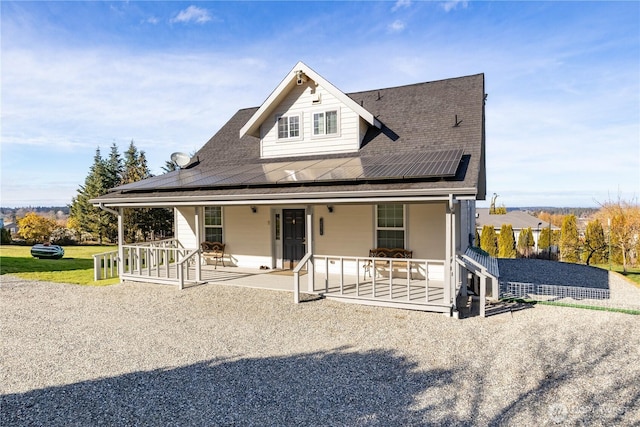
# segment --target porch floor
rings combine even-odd
[[[300,276],[300,293],[321,294],[328,298],[355,303],[403,308],[418,310],[444,312],[449,311],[449,306],[444,304],[444,287],[442,281],[431,280],[429,284],[428,297],[424,279],[411,279],[408,287],[406,278],[394,278],[392,286],[390,286],[388,277],[375,278],[375,287],[372,279],[357,278],[353,275],[344,275],[342,289],[339,283],[341,277],[337,274],[330,274],[326,286],[324,273],[315,272],[315,288],[311,292],[308,287],[308,275],[303,271]],[[185,282],[185,288],[206,284],[239,286],[253,288],[293,292],[294,288],[293,272],[289,270],[263,270],[252,268],[230,267],[205,265],[201,267],[202,283],[194,283],[195,267],[190,267],[188,276],[190,281]],[[125,277],[128,280],[170,281],[176,279],[176,267],[171,266],[167,275],[167,270],[153,271]]]

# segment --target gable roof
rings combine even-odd
[[[256,137],[260,137],[260,126],[272,112],[282,101],[297,83],[298,78],[310,78],[317,84],[321,86],[345,105],[354,111],[369,124],[378,128],[381,126],[377,119],[367,110],[350,98],[328,81],[302,62],[298,62],[293,68],[247,122],[239,131],[239,137],[241,138],[246,135],[250,135]]]
[[[377,89],[343,95],[372,114],[380,127],[370,126],[357,153],[338,154],[276,159],[260,159],[260,139],[250,134],[248,123],[259,123],[261,107],[239,110],[194,156],[191,163],[184,169],[112,189],[110,193],[94,201],[112,206],[146,206],[163,203],[182,204],[206,203],[217,204],[265,203],[286,200],[305,201],[354,198],[371,201],[375,197],[401,201],[411,198],[446,198],[450,195],[472,199],[485,199],[484,123],[484,74],[469,76],[397,87]],[[400,174],[383,175],[374,180],[366,174],[345,179],[280,180],[271,183],[255,176],[262,171],[283,168],[287,162],[300,166],[309,162],[336,159],[364,164],[386,164],[391,157],[404,157],[409,159],[430,158],[441,152],[460,152],[453,174],[414,176],[410,177]]]
[[[518,210],[509,211],[505,214],[489,214],[490,208],[476,208],[476,212],[477,216],[476,221],[476,227],[480,228],[486,225],[492,226],[497,229],[501,228],[503,224],[510,224],[514,230],[519,230],[531,227],[532,230],[548,228],[550,223],[541,220],[535,216],[531,215],[524,211]],[[559,228],[551,224],[551,228],[555,230]]]

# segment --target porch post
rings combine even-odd
[[[120,283],[124,282],[122,278],[124,274],[125,261],[124,256],[124,247],[123,249],[124,241],[124,236],[123,213],[123,208],[118,208],[118,275],[120,278]]]
[[[201,241],[201,224],[200,226],[202,207],[197,205],[195,208],[195,228],[196,246],[196,250],[199,250],[200,245]],[[196,262],[195,269],[196,274],[195,281],[200,282],[202,277],[201,272],[201,255],[199,251],[195,258]]]
[[[307,239],[307,253],[313,254],[314,241],[313,236],[313,217],[312,206],[307,206],[306,211]],[[313,293],[315,288],[314,277],[315,277],[314,270],[314,260],[312,255],[307,264],[307,273],[308,291]]]
[[[445,304],[451,304],[454,292],[455,282],[454,260],[456,239],[455,238],[455,207],[456,203],[452,195],[450,194],[446,209],[446,238],[445,261],[444,294],[444,300]]]

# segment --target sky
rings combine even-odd
[[[159,174],[172,152],[196,152],[238,109],[260,106],[299,60],[305,63],[345,93],[425,82],[480,73],[485,73],[487,200],[477,204],[486,207],[492,195],[498,194],[496,204],[508,207],[550,206],[561,207],[592,207],[620,199],[637,202],[640,195],[640,2],[430,1],[227,2],[153,1],[98,2],[16,1],[0,1],[1,147],[0,207],[68,205],[86,178],[97,148],[106,156],[114,142],[123,154],[131,141],[146,154],[152,174]]]

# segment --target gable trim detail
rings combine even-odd
[[[374,115],[341,91],[328,81],[302,62],[298,62],[248,121],[240,130],[239,135],[241,139],[244,135],[249,135],[260,138],[260,127],[263,122],[268,119],[272,110],[288,93],[294,86],[298,84],[298,80],[302,78],[309,78],[324,88],[341,102],[353,110],[364,120],[370,125],[378,128],[382,127],[381,123],[374,117]]]

